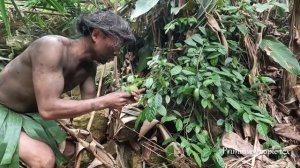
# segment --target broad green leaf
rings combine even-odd
[[[184,41],[187,45],[194,47],[197,47],[197,45],[195,41],[191,38],[189,38]]]
[[[254,6],[256,11],[260,13],[265,11],[266,10],[271,9],[273,6],[267,3],[262,4],[258,3],[253,5]]]
[[[154,112],[156,111],[149,107],[146,107],[143,111],[145,115],[145,117],[148,121],[152,121],[155,117],[156,112]]]
[[[226,97],[227,102],[239,112],[243,110],[242,109],[238,102],[233,99],[229,97]]]
[[[135,78],[134,79],[134,75],[129,75],[127,78],[127,82],[132,83],[133,83]]]
[[[190,147],[190,143],[185,137],[181,136],[180,136],[181,141],[181,145],[183,148]]]
[[[274,149],[282,149],[282,146],[276,141],[270,138],[267,139],[267,140]]]
[[[177,119],[177,117],[173,115],[169,115],[167,116],[163,116],[161,120],[162,123],[169,122],[167,121],[172,121]]]
[[[232,72],[238,80],[242,81],[243,83],[244,79],[244,78],[238,71],[232,70]]]
[[[265,124],[261,122],[259,122],[256,127],[257,130],[262,136],[267,137],[268,130],[268,126]]]
[[[145,82],[145,84],[146,88],[150,88],[152,85],[154,81],[153,82],[153,78],[149,77],[151,78],[147,78]]]
[[[165,101],[168,105],[170,102],[170,96],[168,95],[166,95],[165,100]]]
[[[202,153],[204,151],[197,145],[192,143],[191,145],[198,153]]]
[[[173,67],[170,72],[171,72],[172,77],[173,76],[178,74],[182,71],[182,67],[180,65],[176,65],[178,66]]]
[[[167,112],[166,108],[162,105],[158,108],[158,113],[162,116],[166,116]]]
[[[155,107],[160,107],[162,103],[162,97],[158,92],[155,96]]]
[[[217,165],[217,167],[223,168],[224,166],[225,168],[225,164],[223,159],[220,154],[221,153],[216,153],[213,155],[213,159]]]
[[[135,5],[135,9],[133,10],[130,18],[133,19],[138,17],[146,13],[152,8],[160,1],[158,0],[137,0],[136,4]]]
[[[205,108],[208,106],[208,100],[206,99],[202,99],[201,102],[202,107]]]
[[[204,135],[202,134],[196,134],[197,139],[198,139],[201,144],[205,144],[206,143],[206,139]]]
[[[261,118],[257,117],[256,120],[266,123],[272,126],[274,125],[274,121],[273,123],[272,118]]]
[[[225,122],[225,131],[228,132],[232,132],[233,131],[233,127],[231,123],[227,122]]]
[[[246,24],[240,24],[238,25],[237,26],[237,27],[242,34],[245,35],[248,33],[248,28],[244,25]]]
[[[199,35],[201,34],[194,34],[194,36],[193,34],[191,38],[196,42],[201,45],[203,45],[203,40],[201,36]]]
[[[166,147],[166,153],[167,159],[172,161],[175,160],[176,157],[174,155],[174,146],[172,145],[170,145]]]
[[[201,154],[201,160],[204,162],[208,161],[212,151],[211,150],[207,145],[205,148],[204,147],[202,151],[203,151]]]
[[[283,9],[283,10],[287,10],[288,9],[288,5],[286,3],[274,2],[276,1],[272,2],[272,4]]]
[[[180,112],[176,110],[172,110],[174,113],[175,114],[179,116],[179,117],[183,117],[182,116]]]
[[[223,119],[219,119],[217,122],[217,124],[218,126],[222,126],[224,124],[224,120]]]
[[[299,64],[297,60],[294,56],[292,52],[289,50],[287,46],[286,46],[275,38],[276,37],[270,36],[266,36],[262,41],[260,45],[260,48],[266,52],[266,54],[273,58],[273,60],[287,70],[287,71],[296,75],[300,75],[300,68]]]
[[[250,121],[248,113],[244,113],[243,115],[243,119],[245,123],[250,123]]]
[[[204,81],[203,84],[205,87],[213,83],[214,83],[214,81],[216,80],[208,79]]]
[[[201,128],[198,124],[195,128],[195,133],[198,134],[200,132]]]
[[[138,129],[139,124],[146,120],[146,118],[144,110],[139,114],[139,115],[135,123],[135,124],[134,128],[137,129]]]
[[[176,129],[177,131],[181,131],[183,127],[183,124],[181,119],[177,119],[179,120],[176,120],[176,125],[175,123]]]
[[[272,78],[268,77],[264,77],[264,76],[258,78],[264,83],[276,83]]]
[[[184,69],[182,70],[183,74],[188,75],[194,75],[196,74],[188,69]]]
[[[194,158],[196,162],[199,167],[202,167],[202,162],[198,154],[194,151],[192,151],[193,158]]]
[[[219,58],[213,58],[215,59],[211,59],[210,62],[212,66],[216,66],[218,63]]]
[[[189,133],[193,130],[195,129],[196,125],[196,123],[194,122],[190,122],[186,127],[186,129],[185,129],[187,133]]]

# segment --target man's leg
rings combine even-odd
[[[74,155],[76,151],[76,144],[71,141],[72,140],[66,139],[65,142],[65,147],[63,153],[65,156],[71,159]]]
[[[20,159],[32,168],[54,168],[55,164],[55,157],[53,152],[51,148],[45,143],[34,139],[30,137],[25,133],[21,132],[20,136],[19,147],[19,151]]]

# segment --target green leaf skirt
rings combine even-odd
[[[56,157],[56,164],[61,165],[67,161],[67,158],[59,151],[58,144],[62,142],[66,139],[66,135],[61,129],[56,121],[44,121],[38,113],[18,113],[0,104],[0,168],[19,168],[19,144],[20,132],[22,131],[32,138],[46,143],[51,147]]]

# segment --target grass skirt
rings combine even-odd
[[[32,138],[46,143],[51,147],[56,157],[56,164],[61,165],[68,160],[61,154],[57,145],[66,139],[66,135],[61,129],[56,121],[44,121],[38,113],[18,113],[0,104],[0,168],[19,168],[19,144],[20,132],[22,131]]]

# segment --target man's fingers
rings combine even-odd
[[[146,89],[144,88],[134,91],[134,93],[139,94],[144,93]]]
[[[133,92],[130,94],[134,97],[136,97],[140,95],[135,92]]]
[[[121,97],[128,98],[132,96],[133,95],[127,92],[121,92]]]

